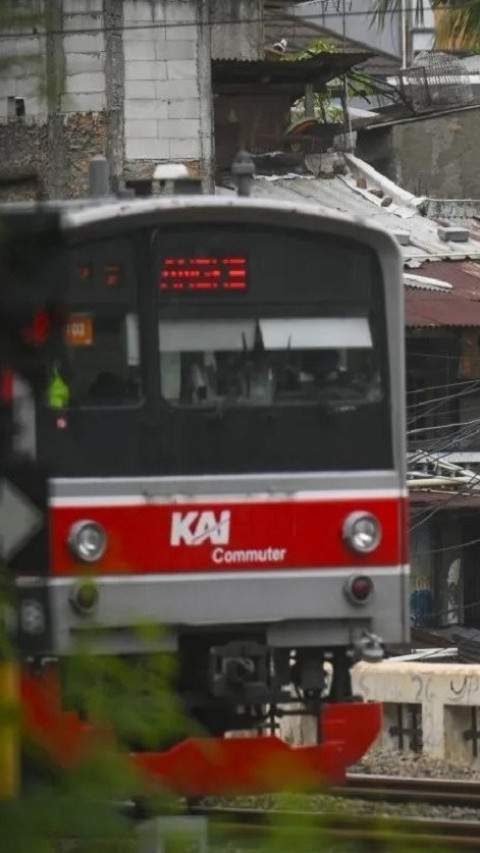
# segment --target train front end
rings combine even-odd
[[[408,572],[404,462],[403,296],[399,253],[389,236],[356,221],[310,210],[245,201],[191,200],[131,202],[70,213],[66,226],[68,244],[63,261],[71,316],[54,368],[67,392],[37,402],[37,452],[55,473],[51,489],[53,555],[50,582],[56,654],[72,654],[86,636],[97,654],[131,655],[132,661],[158,649],[177,655],[177,689],[189,714],[214,738],[221,756],[199,773],[198,742],[190,741],[164,754],[139,758],[158,778],[181,779],[190,791],[261,787],[257,772],[259,749],[278,759],[275,720],[294,694],[318,722],[319,744],[294,751],[314,777],[340,778],[348,764],[359,758],[380,730],[379,706],[352,702],[349,670],[355,658],[378,660],[384,645],[408,640]],[[264,731],[262,743],[222,736],[240,729]],[[144,623],[163,628],[145,647]],[[291,777],[291,752],[280,754]],[[185,784],[185,765],[198,768]]]

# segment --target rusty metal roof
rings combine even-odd
[[[452,284],[452,289],[447,292],[430,291],[413,288],[406,288],[406,326],[417,327],[480,327],[480,263],[475,261],[444,261],[425,263],[416,271],[416,275],[435,278]]]

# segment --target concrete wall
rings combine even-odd
[[[105,41],[103,31],[103,0],[31,0],[21,7],[11,2],[11,7],[17,14],[16,37],[0,39],[0,58],[3,62],[0,77],[0,144],[3,155],[0,170],[0,199],[7,200],[21,198],[78,196],[84,193],[87,185],[88,164],[93,155],[106,152],[106,126]],[[40,31],[49,25],[46,37],[29,36],[17,37],[22,24],[18,20],[19,7],[30,15],[29,32],[35,24]],[[23,98],[24,115],[13,115],[12,98]]]
[[[479,730],[477,716],[480,705],[480,666],[476,664],[396,662],[393,658],[376,664],[358,663],[352,669],[353,690],[367,701],[379,701],[384,703],[384,715],[383,730],[376,746],[394,751],[399,750],[399,735],[391,730],[398,727],[399,718],[398,713],[399,707],[405,711],[404,720],[408,726],[412,709],[417,708],[422,751],[433,758],[439,758],[451,761],[469,763],[478,770],[480,766],[480,754],[476,756],[472,741],[472,726]],[[405,733],[404,747],[408,752],[410,735]]]
[[[14,35],[9,37],[8,30],[3,32],[0,41],[0,121],[6,121],[9,111],[9,98],[24,98],[25,114],[28,120],[41,116],[45,117],[47,109],[40,82],[46,71],[46,42],[45,38],[34,36],[19,37]],[[38,3],[39,15],[42,7]]]
[[[201,104],[205,82],[209,83],[210,62],[206,68],[199,17],[200,5],[194,0],[182,0],[166,3],[161,0],[127,0],[124,4],[124,21],[123,40],[125,71],[125,92],[124,105],[125,127],[125,154],[128,161],[146,160],[151,162],[192,160],[196,162],[209,154],[207,149],[211,138],[211,127],[203,128]]]
[[[480,135],[480,106],[474,106],[440,115],[409,120],[384,128],[359,131],[358,155],[365,158],[394,181],[414,194],[442,198],[480,198],[480,154],[478,146]]]
[[[94,154],[105,154],[109,160],[114,190],[125,181],[151,180],[155,165],[164,162],[188,162],[192,176],[202,178],[204,189],[212,188],[213,130],[211,75],[211,56],[256,60],[263,55],[263,0],[62,0],[29,0],[25,7],[38,16],[38,29],[47,29],[47,37],[27,35],[18,39],[18,21],[11,38],[0,39],[0,144],[5,155],[0,166],[0,199],[42,196],[55,197],[76,197],[86,193],[88,164]],[[21,116],[15,115],[18,98],[22,98]],[[9,0],[13,9],[19,8],[13,0]]]
[[[213,59],[226,59],[255,60],[264,58],[263,0],[210,0],[210,12],[213,25],[212,34],[211,55]]]
[[[100,112],[106,108],[105,51],[105,43],[103,11],[103,0],[63,0],[63,22],[62,20],[64,63],[65,69],[60,108],[62,113],[67,114],[78,112]]]
[[[194,176],[202,176],[205,189],[210,185],[213,140],[212,113],[210,0],[31,0],[26,4],[30,17],[35,11],[40,31],[48,25],[48,36],[18,38],[19,24],[12,28],[12,37],[0,39],[0,144],[5,155],[0,166],[0,199],[42,196],[75,197],[86,192],[88,162],[94,154],[106,154],[110,163],[114,189],[125,180],[151,178],[155,164],[168,161],[190,162]],[[235,45],[230,39],[240,35],[222,30],[222,43],[235,57]],[[262,0],[244,0],[246,15],[252,3],[258,13]],[[18,98],[22,98],[21,116],[15,115]],[[13,11],[19,7],[11,0]]]
[[[59,46],[52,43],[56,35],[61,45],[61,54],[56,56],[57,94],[61,99],[61,108],[63,113],[97,111],[105,108],[105,39],[103,31],[103,0],[30,0],[23,6],[29,13],[30,25],[25,30],[25,36],[18,38],[18,33],[22,28],[20,24],[14,25],[10,39],[8,30],[3,30],[0,45],[0,118],[7,119],[7,97],[12,96],[25,97],[25,119],[47,118],[49,96],[52,96],[50,81],[46,80],[48,62],[53,59],[51,51]],[[46,28],[48,22],[55,32],[46,37],[28,35],[35,25],[40,31]],[[19,5],[11,0],[9,6],[15,11]]]

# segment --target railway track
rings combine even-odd
[[[212,806],[197,802],[189,813],[209,817],[212,839],[225,833],[228,837],[243,838],[246,843],[242,848],[252,849],[251,844],[268,839],[268,832],[274,833],[285,846],[279,843],[278,850],[289,849],[293,845],[300,852],[303,838],[309,850],[326,849],[323,845],[328,843],[349,844],[362,850],[389,851],[398,852],[427,849],[436,851],[473,850],[480,851],[480,820],[452,819],[355,814],[353,810],[349,812],[327,812],[328,805],[322,804],[323,811],[291,811]],[[330,789],[324,793],[337,798],[366,800],[379,803],[418,803],[480,810],[480,781],[411,777],[398,777],[364,774],[349,774],[345,786]]]
[[[386,801],[392,803],[414,802],[448,806],[456,806],[464,808],[480,808],[480,781],[474,781],[442,778],[406,777],[397,777],[380,775],[360,774],[349,774],[345,786],[329,789],[329,793],[335,796],[351,799],[355,798],[372,801]]]
[[[324,843],[348,843],[350,852],[356,849],[350,845],[358,845],[361,850],[371,850],[373,845],[376,852],[385,851],[400,853],[408,853],[412,850],[433,850],[437,853],[450,853],[457,850],[480,850],[480,824],[475,821],[416,819],[397,819],[359,815],[318,813],[289,811],[267,811],[259,809],[245,809],[197,806],[190,813],[205,816],[209,819],[209,835],[213,848],[222,840],[235,838],[235,849],[248,850],[258,850],[257,844],[275,839],[275,850],[290,850],[293,844],[296,851],[302,851],[304,843],[309,851],[326,850]]]

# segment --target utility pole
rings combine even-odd
[[[407,51],[408,47],[407,34],[408,19],[407,12],[407,4],[408,0],[400,0],[401,3],[400,10],[401,44],[402,69],[407,68]]]
[[[203,193],[210,194],[214,193],[215,186],[213,164],[214,154],[214,142],[213,101],[211,75],[211,50],[212,26],[210,0],[199,0],[196,5],[197,13],[198,36],[197,55],[197,67],[200,102],[200,145],[202,176],[202,185]]]
[[[342,105],[344,117],[345,138],[349,140],[351,139],[352,126],[349,108],[349,92],[347,75],[344,73],[343,80],[343,90]],[[345,0],[342,0],[342,28],[343,50],[346,51],[346,11]],[[351,144],[348,141],[348,146]]]

